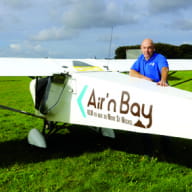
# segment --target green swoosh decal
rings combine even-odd
[[[80,94],[78,98],[77,97],[77,102],[79,106],[81,112],[84,118],[86,117],[86,112],[85,114],[84,108],[82,102],[82,100],[86,91],[88,87],[88,85],[85,85]]]

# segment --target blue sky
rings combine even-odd
[[[185,43],[192,44],[192,0],[174,0],[170,1],[160,0],[71,0],[0,0],[0,57],[39,57],[62,58],[100,58],[113,57],[115,49],[120,46],[139,44],[145,38],[152,38],[155,42],[168,43],[178,45]],[[109,51],[110,44],[111,32],[113,32],[112,38],[111,51]]]

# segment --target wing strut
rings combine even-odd
[[[14,111],[12,112],[17,112],[23,114],[31,116],[38,118],[44,119],[45,121],[45,117],[40,116],[35,114],[20,110],[9,107],[8,106],[0,105],[0,108],[7,110]]]

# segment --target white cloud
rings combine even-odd
[[[128,24],[134,23],[137,21],[137,17],[133,15],[131,10],[133,10],[132,6],[127,3],[125,4],[120,4],[116,1],[112,0],[84,0],[84,3],[80,0],[69,0],[64,3],[69,3],[63,9],[59,6],[58,12],[53,11],[53,9],[50,9],[50,14],[53,20],[52,24],[56,24],[49,27],[42,29],[34,35],[32,37],[33,40],[44,41],[53,40],[57,40],[70,39],[74,37],[78,37],[79,33],[88,29],[92,28],[96,29],[97,28],[110,28],[113,26],[127,25]],[[60,2],[57,2],[57,6],[58,4]],[[127,10],[128,8],[129,6],[129,10]]]
[[[33,56],[41,57],[48,56],[62,56],[67,57],[71,56],[82,57],[105,55],[104,52],[108,52],[108,45],[110,40],[111,28],[114,28],[112,46],[121,46],[140,43],[145,36],[152,38],[156,41],[172,43],[173,42],[187,42],[191,41],[192,20],[191,19],[191,0],[174,0],[170,1],[156,0],[141,0],[143,1],[134,0],[57,0],[0,0],[0,30],[1,34],[0,39],[0,55],[29,56]]]
[[[41,41],[57,40],[68,39],[72,38],[76,33],[77,35],[77,31],[76,30],[66,29],[62,27],[61,28],[53,27],[53,28],[41,30],[39,33],[31,37],[32,40]]]
[[[21,45],[19,44],[10,44],[9,48],[10,47],[13,51],[20,51],[21,49]]]
[[[63,14],[63,24],[70,28],[87,28],[108,27],[128,24],[134,22],[135,22],[135,18],[132,14],[126,15],[124,13],[123,8],[124,4],[118,4],[120,3],[116,1],[92,0],[84,0],[84,2],[77,0],[75,4],[72,5],[74,6],[69,7],[67,11]]]
[[[47,57],[48,53],[47,49],[41,46],[40,44],[28,41],[23,41],[25,42],[16,43],[12,43],[10,44],[8,49],[4,49],[4,55],[8,55],[10,58],[10,56],[19,57]],[[8,54],[9,52],[9,55]]]

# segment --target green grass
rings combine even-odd
[[[169,75],[169,79],[168,77],[170,85],[175,87],[189,91],[192,91],[192,71],[178,71],[176,72],[170,72]]]
[[[150,191],[154,192],[161,191],[188,192],[192,191],[192,164],[191,160],[192,148],[192,141],[178,138],[170,138],[158,136],[148,136],[141,134],[120,131],[116,132],[117,138],[114,140],[107,139],[100,136],[84,127],[78,127],[72,126],[68,132],[62,130],[57,134],[51,136],[48,140],[48,149],[43,150],[32,147],[27,144],[27,135],[30,129],[35,127],[41,130],[43,124],[42,120],[8,111],[0,109],[0,191],[9,192],[19,192],[23,191],[38,192],[60,191],[71,192],[109,192]],[[30,79],[26,77],[0,77],[0,104],[3,104],[30,112],[33,112],[33,105],[29,91],[29,85]],[[191,77],[192,71],[184,72],[169,73],[170,85],[190,91],[192,91],[192,81],[188,81]],[[178,84],[183,81],[187,81],[183,84]]]

